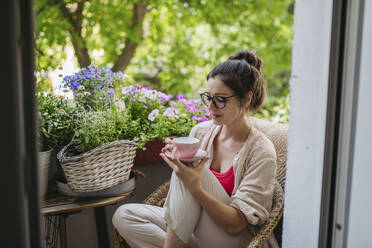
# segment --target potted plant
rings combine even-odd
[[[108,108],[82,112],[78,120],[74,132],[74,136],[71,143],[65,146],[57,155],[66,176],[67,182],[72,191],[79,192],[97,192],[115,186],[128,180],[130,175],[131,170],[138,145],[133,140],[134,135],[136,130],[140,128],[136,122],[132,121],[126,113],[114,108]]]
[[[62,140],[67,137],[73,142],[63,147],[58,156],[70,186],[73,190],[83,192],[99,190],[109,186],[100,179],[94,178],[88,182],[70,183],[78,178],[73,173],[86,173],[93,171],[112,171],[117,169],[105,168],[112,165],[107,162],[111,159],[103,156],[110,153],[107,149],[119,150],[118,145],[125,146],[131,155],[124,163],[131,163],[134,148],[137,152],[137,162],[142,160],[140,156],[151,150],[149,145],[153,143],[157,144],[156,154],[147,157],[160,160],[158,153],[163,144],[159,145],[165,137],[176,136],[186,136],[197,122],[208,120],[209,111],[201,103],[199,99],[187,100],[185,96],[180,93],[173,101],[173,96],[168,94],[138,85],[129,85],[128,76],[121,73],[114,73],[103,67],[97,68],[93,66],[88,66],[71,75],[65,77],[63,86],[73,91],[75,96],[72,102],[76,108],[83,109],[76,114],[68,114],[69,118],[65,119],[65,127],[61,129],[70,134],[59,138],[60,142],[66,144],[67,140]],[[92,164],[99,160],[103,162],[94,168],[85,165]],[[86,97],[91,97],[94,92],[94,97],[87,101]],[[112,182],[111,186],[124,178]],[[79,174],[79,181],[84,178]],[[108,175],[112,180],[115,175]],[[121,157],[118,152],[115,157]],[[124,149],[120,153],[127,153]],[[88,174],[84,179],[89,177]]]
[[[208,120],[209,112],[201,103],[200,99],[193,99],[187,100],[183,94],[178,94],[174,100],[172,96],[159,91],[137,85],[131,85],[122,89],[117,97],[123,102],[127,113],[134,121],[140,125],[140,134],[133,138],[141,143],[141,149],[138,150],[135,162],[135,164],[145,164],[162,162],[162,160],[158,155],[161,149],[164,145],[163,141],[165,137],[180,136],[186,136],[194,125],[199,122]]]
[[[70,76],[65,76],[63,86],[73,91],[75,104],[82,107],[84,111],[74,118],[74,125],[72,141],[67,145],[58,153],[58,157],[69,185],[72,190],[78,192],[92,192],[102,190],[127,180],[137,147],[137,143],[133,141],[135,135],[139,129],[138,123],[132,120],[128,114],[120,108],[120,104],[115,101],[115,91],[120,85],[124,85],[126,76],[122,73],[114,73],[104,67],[95,67],[92,65],[82,69]]]
[[[47,190],[49,170],[52,170],[52,177],[56,177],[63,181],[64,179],[63,172],[57,163],[54,167],[51,167],[52,161],[57,161],[54,158],[59,150],[70,142],[74,135],[74,131],[76,123],[75,121],[84,110],[81,106],[75,104],[73,101],[62,96],[57,96],[47,92],[41,92],[37,95],[38,103],[39,131],[38,129],[40,143],[39,148],[39,166],[41,186],[40,185],[41,195],[45,194]]]

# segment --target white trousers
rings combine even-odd
[[[191,194],[185,187],[180,179],[173,172],[169,191],[164,208],[142,204],[125,204],[118,208],[115,213],[112,220],[113,224],[120,234],[132,248],[142,248],[163,247],[166,237],[167,224],[187,246],[194,248],[200,247],[203,248],[213,247],[218,248],[235,248],[246,247],[252,237],[248,229],[243,230],[239,235],[231,236],[215,224],[204,209],[195,201]],[[203,171],[202,182],[203,188],[219,200],[227,204],[231,202],[230,198],[215,176],[214,176],[206,165]]]

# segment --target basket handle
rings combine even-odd
[[[60,162],[64,162],[62,161],[65,160],[65,156],[64,156],[66,152],[66,151],[71,145],[76,144],[76,142],[72,142],[72,140],[70,143],[66,145],[59,151],[57,155],[57,158]]]

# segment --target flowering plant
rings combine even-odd
[[[114,73],[109,69],[103,66],[99,67],[95,67],[94,65],[89,65],[89,66],[81,69],[77,72],[70,76],[65,76],[62,83],[65,87],[69,87],[73,91],[77,89],[81,86],[84,86],[87,90],[91,91],[105,89],[114,89],[116,84],[122,79],[128,77],[128,75],[121,73],[123,72],[118,72]]]
[[[193,126],[198,122],[204,121],[208,120],[209,113],[208,109],[203,106],[200,99],[195,99],[187,100],[185,96],[182,94],[177,95],[174,101],[172,95],[168,95],[162,92],[148,88],[143,87],[139,85],[131,86],[122,88],[120,97],[122,101],[126,106],[126,110],[131,119],[139,123],[141,130],[141,135],[133,139],[138,140],[146,141],[149,139],[158,139],[162,140],[164,137],[175,136],[187,136]]]
[[[202,106],[201,101],[193,99],[187,100],[184,95],[180,94],[173,100],[173,96],[150,88],[146,88],[139,85],[131,85],[117,90],[116,94],[111,98],[108,104],[95,109],[86,109],[75,121],[75,128],[73,140],[79,142],[78,152],[83,152],[108,142],[123,139],[132,140],[138,143],[140,149],[144,149],[146,142],[150,139],[157,139],[161,140],[165,137],[174,136],[186,136],[197,122],[208,120],[207,116],[209,115],[208,109]]]
[[[140,127],[138,123],[130,119],[129,116],[118,109],[111,109],[113,110],[105,111],[100,110],[96,111],[88,111],[83,114],[79,120],[79,124],[75,130],[75,134],[73,141],[79,142],[79,146],[77,146],[77,152],[82,152],[87,151],[106,143],[118,140],[124,140],[122,139],[132,140],[135,138],[136,134],[140,133]]]
[[[76,121],[84,110],[80,105],[76,105],[72,100],[67,99],[62,96],[56,96],[50,93],[39,93],[37,98],[38,102],[39,128],[40,142],[42,147],[55,147],[60,148],[69,143],[73,137],[77,122]]]
[[[49,94],[40,94],[38,98],[39,102],[40,128],[42,135],[46,141],[54,146],[62,147],[72,141],[77,142],[81,145],[76,146],[77,152],[84,152],[111,141],[123,139],[132,140],[138,143],[141,150],[149,139],[161,139],[171,136],[186,136],[194,125],[199,122],[208,120],[209,112],[202,104],[200,99],[193,99],[187,100],[183,94],[179,94],[175,98],[171,95],[149,88],[138,85],[127,85],[130,81],[126,80],[129,76],[120,72],[115,73],[105,67],[95,67],[91,65],[69,76],[64,77],[62,85],[74,93],[74,99],[67,99]],[[95,101],[92,107],[91,101]]]
[[[84,67],[77,72],[69,76],[65,76],[63,79],[62,84],[63,87],[68,88],[74,93],[75,100],[82,102],[86,106],[96,106],[103,102],[99,100],[103,99],[105,104],[105,98],[107,97],[112,100],[114,96],[115,92],[115,88],[117,88],[121,85],[124,84],[124,80],[129,77],[129,76],[121,72],[113,72],[109,69],[103,66],[99,67],[95,67],[94,65],[89,65],[88,67]]]

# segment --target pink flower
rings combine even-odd
[[[196,115],[191,117],[193,118],[192,119],[197,122],[200,122],[209,121],[209,119],[204,117],[200,117]]]
[[[191,112],[193,113],[197,112],[196,108],[195,107],[192,103],[188,103],[187,105],[186,103],[186,109]]]

